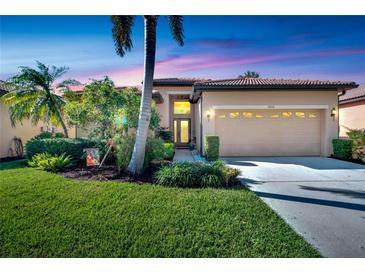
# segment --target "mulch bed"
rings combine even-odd
[[[141,175],[133,175],[129,173],[125,172],[118,173],[118,171],[115,167],[111,166],[100,167],[78,167],[63,171],[58,173],[66,178],[69,178],[81,180],[87,180],[110,181],[115,181],[132,182],[140,184],[149,183],[153,182],[153,171],[148,170]]]

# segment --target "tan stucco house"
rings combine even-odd
[[[346,137],[347,128],[354,129],[365,129],[365,84],[361,84],[357,88],[345,91],[339,97],[339,114],[340,136],[342,137]]]
[[[340,105],[340,120],[346,116],[342,114],[343,107],[342,98],[339,105],[339,94],[351,94],[358,86],[353,82],[306,80],[294,80],[251,78],[220,80],[212,80],[189,78],[167,78],[163,79],[155,79],[153,85],[153,98],[161,118],[161,127],[172,131],[174,141],[178,147],[186,147],[190,142],[194,144],[199,152],[203,153],[204,135],[218,135],[220,139],[220,156],[307,156],[312,155],[329,156],[333,153],[331,141],[339,136],[339,117],[338,110]],[[11,128],[8,108],[0,103],[0,158],[12,156],[13,137],[20,137],[24,145],[27,140],[47,129],[47,125],[40,123],[34,127],[28,120]],[[84,137],[88,134],[87,130],[71,128],[69,137]],[[8,91],[1,89],[1,95]]]
[[[306,156],[313,155],[330,156],[332,152],[331,140],[339,137],[338,94],[357,87],[355,82],[307,80],[292,80],[251,78],[220,80],[213,80],[168,78],[154,80],[154,94],[159,93],[163,100],[156,106],[161,116],[161,126],[172,131],[174,142],[179,146],[184,146],[190,142],[195,143],[198,150],[203,151],[204,135],[218,135],[220,139],[220,156]]]

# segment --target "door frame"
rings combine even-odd
[[[191,120],[193,119],[189,118],[173,118],[173,140],[176,146],[179,147],[186,147],[191,141]],[[182,143],[180,139],[181,127],[181,121],[188,121],[188,142],[186,143]],[[177,122],[176,143],[175,141],[175,121],[177,121]]]

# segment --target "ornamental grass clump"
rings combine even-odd
[[[216,161],[211,163],[195,162],[174,162],[174,163],[162,166],[155,174],[155,182],[161,185],[173,187],[193,187],[198,188],[213,187],[211,188],[230,187],[236,185],[239,181],[237,177],[240,175],[240,170],[229,167],[222,161]]]
[[[72,166],[72,158],[71,156],[66,154],[67,153],[63,153],[60,155],[54,155],[54,156],[47,153],[41,153],[34,155],[31,160],[28,161],[28,165],[31,167],[35,167],[39,168],[43,170],[54,172],[63,170],[68,167]]]

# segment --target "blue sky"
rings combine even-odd
[[[365,84],[365,16],[184,16],[185,46],[180,48],[170,35],[166,17],[160,17],[158,25],[156,66],[155,77],[198,77],[215,79],[234,78],[247,70],[254,70],[260,73],[262,77],[314,79],[352,80]],[[135,85],[141,82],[143,74],[143,21],[141,16],[137,16],[133,32],[134,48],[122,58],[116,55],[111,34],[111,24],[109,16],[0,16],[0,79],[4,80],[17,72],[19,66],[35,66],[35,60],[52,65],[70,67],[67,77],[75,78],[84,83],[89,80],[109,75],[117,85]]]

